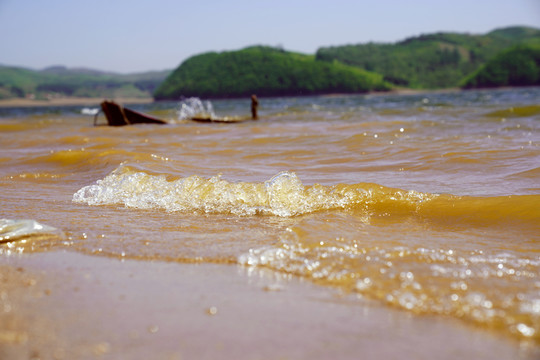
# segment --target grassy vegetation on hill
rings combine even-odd
[[[462,79],[504,49],[520,43],[540,43],[540,30],[527,27],[511,27],[496,30],[484,35],[474,35],[455,33],[438,33],[409,38],[403,41],[393,44],[381,44],[373,43],[320,48],[315,55],[318,60],[331,62],[336,60],[346,64],[355,66],[382,74],[385,80],[399,86],[415,88],[442,88],[459,86]]]
[[[261,96],[303,95],[329,93],[348,93],[365,92],[373,90],[388,90],[389,86],[382,81],[382,76],[357,68],[338,63],[331,63],[316,61],[313,56],[305,55],[286,51],[270,47],[254,46],[242,50],[218,53],[213,52],[191,57],[184,62],[160,85],[154,94],[155,99],[177,99],[183,96],[192,96],[212,98],[222,97],[243,97],[255,93]]]
[[[540,46],[519,45],[500,53],[481,67],[464,81],[464,88],[490,87],[509,86],[523,86],[540,85]]]
[[[154,90],[166,77],[171,71],[151,72],[125,75],[109,73],[86,69],[69,69],[59,66],[49,68],[39,71],[15,67],[0,66],[0,99],[5,98],[21,97],[44,98],[59,96],[98,97],[110,98],[117,97],[151,97]]]

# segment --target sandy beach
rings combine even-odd
[[[268,271],[225,265],[127,261],[82,255],[69,252],[56,252],[0,258],[1,305],[3,310],[0,314],[0,359],[83,359],[92,358],[115,359],[215,359],[219,358],[240,359],[404,359],[494,359],[534,358],[534,354],[497,335],[470,327],[454,320],[427,316],[417,317],[402,311],[386,308],[354,296],[327,291],[301,279],[281,276]]]

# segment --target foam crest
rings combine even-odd
[[[296,216],[325,210],[348,210],[362,213],[369,216],[413,216],[436,222],[466,224],[478,226],[510,224],[529,227],[537,228],[540,211],[537,206],[540,196],[471,197],[440,194],[433,194],[387,187],[373,183],[339,184],[328,186],[317,184],[305,186],[295,173],[286,171],[280,173],[263,183],[233,182],[222,179],[220,175],[208,179],[195,175],[183,178],[171,179],[171,174],[153,175],[122,165],[102,180],[98,180],[95,184],[84,187],[74,194],[73,201],[90,205],[122,205],[132,208],[165,210],[171,212],[182,212],[227,213],[244,216],[259,215],[273,215],[285,217]]]
[[[74,193],[73,202],[91,205],[123,205],[130,208],[151,209],[161,209],[172,212],[179,211],[213,213],[230,213],[244,216],[261,214],[288,217],[323,210],[347,207],[370,194],[362,189],[350,189],[344,192],[336,187],[328,187],[320,185],[304,186],[298,177],[293,172],[281,172],[263,183],[230,182],[218,176],[207,179],[195,175],[183,178],[168,180],[165,175],[152,175],[131,169],[127,166],[120,166],[105,178]]]

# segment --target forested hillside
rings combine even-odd
[[[498,53],[512,46],[523,43],[532,44],[540,44],[540,30],[527,27],[512,27],[492,31],[484,35],[475,35],[456,33],[439,33],[423,35],[406,39],[397,43],[389,44],[372,43],[319,48],[316,54],[316,60],[331,62],[336,60],[348,65],[357,66],[366,70],[382,74],[385,80],[402,87],[421,88],[427,89],[453,87],[459,86],[463,78],[470,74]]]
[[[237,97],[248,96],[253,93],[263,96],[298,95],[333,93],[348,93],[365,92],[375,90],[388,90],[390,87],[382,81],[382,76],[357,68],[338,63],[331,63],[316,61],[313,56],[290,52],[275,48],[262,46],[255,46],[236,51],[218,53],[213,52],[191,57],[180,65],[161,85],[154,94],[156,99],[175,99],[182,96],[215,97]]]
[[[500,53],[482,66],[465,80],[463,86],[466,88],[491,87],[510,86],[523,86],[540,85],[540,46],[528,45],[518,45]]]

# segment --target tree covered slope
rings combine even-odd
[[[239,97],[249,96],[254,93],[261,96],[302,95],[330,93],[353,93],[377,90],[386,90],[390,88],[382,79],[381,75],[339,63],[316,61],[314,57],[265,46],[255,46],[240,50],[219,53],[211,52],[191,57],[185,61],[159,86],[153,96],[158,100],[194,96],[212,98]]]
[[[318,60],[331,62],[336,60],[346,64],[382,74],[385,80],[399,86],[415,88],[442,88],[459,86],[463,78],[473,72],[498,53],[512,46],[523,43],[532,44],[536,43],[540,44],[540,30],[528,27],[511,27],[495,30],[483,35],[475,35],[456,33],[437,33],[423,35],[406,39],[400,42],[389,44],[372,43],[319,48],[315,56]]]
[[[463,88],[479,88],[509,86],[523,86],[540,85],[540,46],[528,45],[518,45],[500,53],[493,58],[464,80]]]

